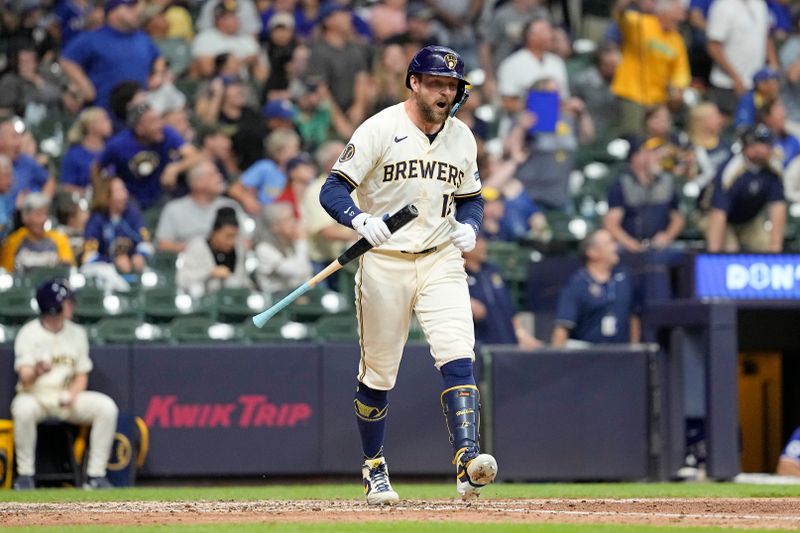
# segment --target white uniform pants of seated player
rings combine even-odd
[[[105,394],[93,391],[83,391],[77,394],[72,404],[68,407],[59,407],[56,401],[42,401],[31,393],[18,393],[14,398],[11,405],[11,411],[14,422],[15,449],[18,475],[35,475],[35,455],[38,423],[48,418],[53,418],[78,425],[91,424],[90,443],[87,471],[89,477],[104,477],[115,435],[117,423],[118,408],[112,399]]]
[[[388,251],[374,250],[361,257],[356,279],[355,293],[361,350],[358,379],[369,387],[378,390],[389,390],[394,387],[413,311],[430,346],[437,370],[448,362],[461,358],[474,358],[474,330],[467,279],[461,252],[448,242],[433,253],[415,255]]]

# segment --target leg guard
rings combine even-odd
[[[354,402],[354,407],[360,435],[362,442],[362,450],[366,459],[373,459],[383,454],[383,444],[388,406],[387,391],[374,390],[359,382],[357,385]]]
[[[454,463],[462,453],[467,457],[473,457],[479,453],[479,435],[480,401],[478,388],[474,385],[461,385],[451,387],[442,392],[440,399],[446,421],[451,443],[455,449]]]

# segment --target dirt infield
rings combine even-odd
[[[482,500],[468,505],[456,500],[406,500],[392,507],[375,508],[354,500],[233,501],[163,502],[143,501],[96,503],[0,503],[0,522],[5,526],[59,525],[116,525],[269,522],[283,523],[294,522],[415,521],[451,521],[517,523],[582,523],[747,527],[782,529],[800,528],[800,498],[750,499],[542,499]]]

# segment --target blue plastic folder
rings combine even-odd
[[[545,132],[555,132],[557,122],[559,114],[559,96],[558,92],[541,91],[529,91],[527,101],[527,110],[533,113],[537,116],[537,122],[529,131],[530,133]]]

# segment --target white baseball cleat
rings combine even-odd
[[[367,459],[362,467],[362,475],[365,495],[368,504],[373,505],[390,505],[399,501],[399,495],[392,489],[389,478],[388,468],[384,457],[379,457],[374,459]]]
[[[492,455],[486,454],[480,454],[468,460],[463,453],[457,459],[457,491],[461,496],[463,500],[472,500],[478,498],[483,487],[493,482],[497,475],[498,467],[496,460]]]

